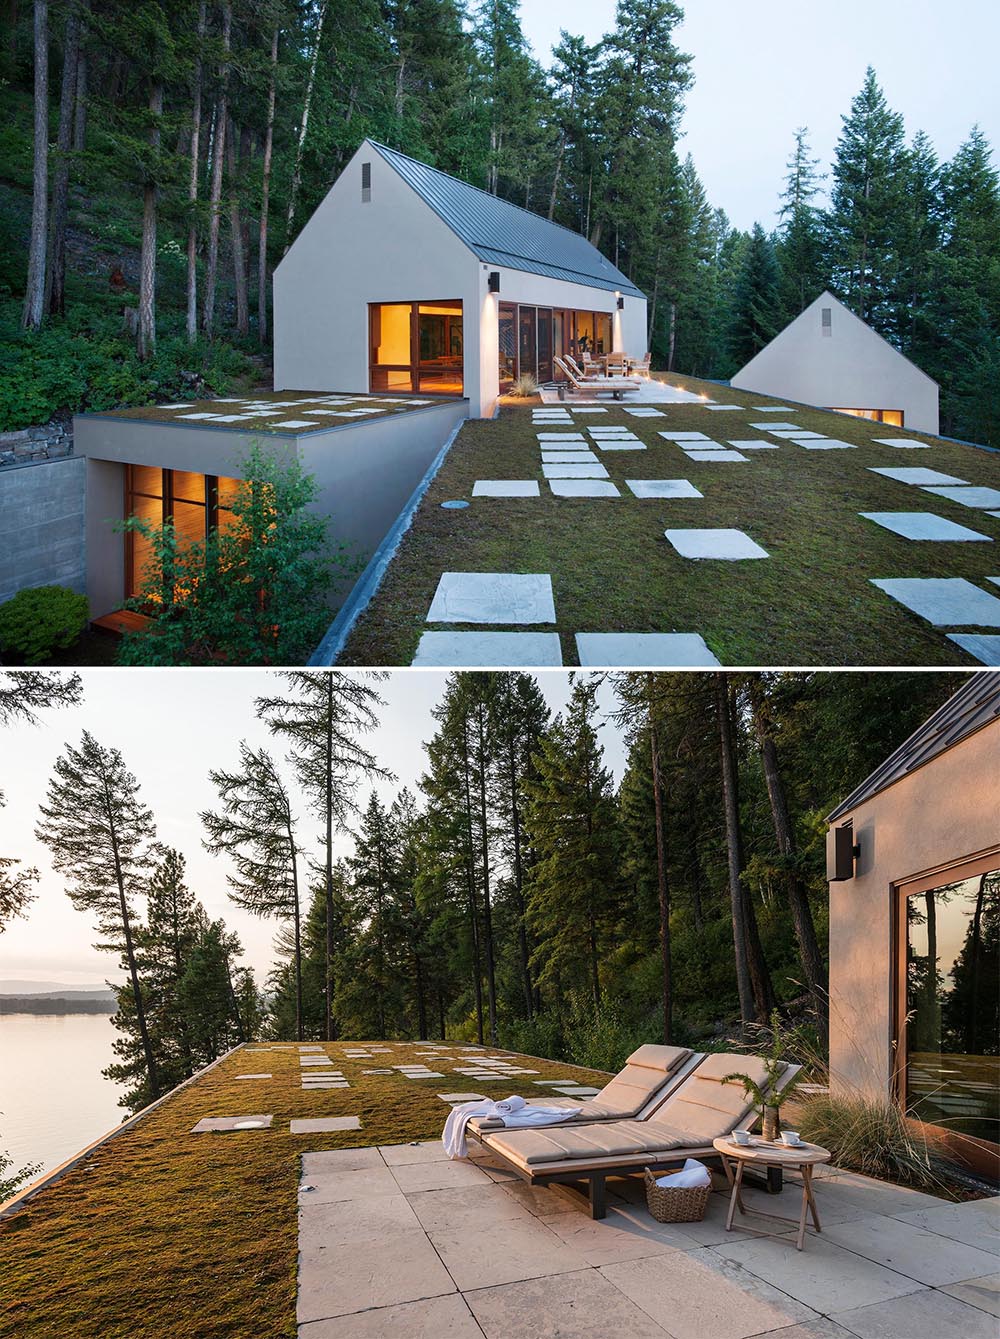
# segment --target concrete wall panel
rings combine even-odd
[[[0,602],[5,601],[22,589],[52,584],[66,586],[81,592],[85,589],[84,566],[85,462],[73,457],[4,469],[0,473]]]

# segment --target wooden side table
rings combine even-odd
[[[800,1171],[802,1178],[802,1199],[798,1225],[797,1250],[803,1250],[807,1213],[811,1214],[815,1230],[820,1233],[821,1227],[812,1187],[812,1170],[814,1166],[830,1161],[832,1154],[819,1146],[806,1143],[791,1147],[778,1142],[765,1141],[758,1136],[752,1136],[749,1145],[740,1145],[726,1136],[713,1140],[713,1147],[720,1156],[732,1191],[727,1219],[726,1230],[731,1232],[736,1208],[744,1215],[747,1211],[742,1200],[741,1189],[744,1171],[748,1164],[766,1168],[771,1167]],[[779,1215],[767,1213],[763,1216],[778,1218],[791,1222],[796,1221]]]

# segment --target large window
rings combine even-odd
[[[562,378],[552,359],[568,354],[579,362],[584,351],[595,358],[612,351],[612,314],[502,303],[498,309],[499,378],[501,388],[507,387],[522,374],[529,374],[541,383]]]
[[[369,310],[370,360],[370,389],[374,392],[394,391],[461,395],[463,391],[463,306],[460,300],[443,300],[434,302],[371,304]]]
[[[211,529],[225,529],[234,522],[231,506],[239,480],[146,466],[126,465],[125,516],[134,516],[157,528],[170,518],[182,545],[204,540]],[[128,597],[136,597],[141,591],[145,571],[153,555],[152,544],[142,534],[130,531],[126,535],[125,558],[125,590]]]
[[[953,881],[909,893],[903,890],[901,913],[902,967],[900,1037],[903,1048],[901,1086],[907,1112],[919,1121],[944,1128],[950,1133],[1000,1145],[1000,868],[968,870],[958,870]]]
[[[830,407],[832,412],[841,413],[862,418],[892,426],[904,427],[904,411],[900,410],[876,409],[865,409]]]

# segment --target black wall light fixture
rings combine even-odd
[[[625,302],[624,296],[619,293],[616,294],[617,300],[617,310],[624,310]]]
[[[827,879],[831,882],[849,881],[855,877],[857,861],[860,855],[860,844],[856,843],[852,824],[829,828],[827,835]]]
[[[500,271],[490,271],[488,279],[488,291],[491,293],[500,293]]]

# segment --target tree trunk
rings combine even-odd
[[[303,106],[303,111],[297,144],[290,189],[284,252],[289,248],[293,239],[293,228],[298,195],[301,185],[301,170],[317,67],[328,0],[323,0],[318,19],[316,39],[312,55]]]
[[[141,361],[150,357],[155,347],[155,305],[158,185],[156,179],[159,172],[158,156],[161,136],[160,121],[163,108],[163,84],[156,81],[150,91],[149,109],[152,119],[149,137],[153,161],[143,189],[143,219],[140,264],[140,280],[138,310],[137,355]]]
[[[88,50],[82,39],[78,50],[73,135],[73,152],[79,154],[84,151],[86,142],[88,83]],[[85,8],[90,8],[88,0]]]
[[[826,974],[816,935],[807,889],[792,864],[796,854],[796,845],[778,760],[777,750],[767,712],[767,704],[759,679],[751,676],[749,692],[755,730],[757,735],[778,848],[786,863],[786,888],[806,984],[813,997],[818,1021],[822,1021],[826,1015],[825,998]]]
[[[192,107],[190,142],[190,163],[188,189],[189,218],[188,223],[186,291],[186,335],[189,345],[197,341],[197,255],[198,233],[196,210],[198,200],[203,88],[203,48],[207,24],[207,0],[201,0],[196,33],[196,51],[193,74]]]
[[[668,371],[674,371],[676,340],[676,303],[670,303],[669,337],[668,360]]]
[[[276,25],[272,35],[267,121],[262,164],[262,190],[259,229],[258,252],[258,336],[261,347],[266,346],[268,334],[268,278],[267,253],[269,200],[276,98],[276,81],[279,29]]]
[[[515,894],[518,916],[518,941],[521,971],[527,1017],[532,1017],[532,985],[526,923],[526,911],[523,886],[523,866],[521,850],[521,822],[517,802],[517,783],[516,758],[513,738],[508,738],[508,751],[509,783],[511,798],[511,819],[514,848],[513,870],[515,886]]]
[[[328,675],[326,682],[326,745],[325,768],[325,905],[326,916],[325,933],[325,1008],[326,1012],[325,1035],[326,1040],[333,1040],[333,1003],[332,980],[333,944],[333,920],[334,910],[332,885],[333,851],[333,754],[334,750],[333,729],[333,677]]]
[[[484,928],[484,948],[486,961],[487,991],[490,1045],[498,1046],[495,967],[495,955],[493,937],[490,886],[489,837],[486,786],[486,755],[484,710],[481,704],[478,709],[479,775],[479,816],[482,857],[484,904],[483,924]]]
[[[467,721],[463,721],[464,771],[468,853],[467,862],[467,880],[475,988],[475,999],[477,1023],[477,1040],[481,1046],[484,1041],[482,986],[482,976],[479,941],[477,906],[475,894],[475,868],[471,789],[469,766]]]
[[[418,1035],[420,1040],[427,1040],[428,1030],[423,964],[419,953],[414,953],[414,977],[416,994],[418,1027]]]
[[[662,984],[663,1044],[670,1044],[672,1032],[672,982],[670,926],[670,894],[667,869],[665,824],[657,729],[651,711],[649,725],[657,858],[657,872]]]
[[[48,9],[47,0],[34,0],[34,120],[32,212],[27,276],[21,328],[32,330],[40,329],[44,313],[48,204]]]
[[[291,858],[293,897],[293,920],[296,1002],[296,1040],[301,1042],[303,1038],[303,1004],[300,903],[297,864],[297,855],[291,821],[285,825]]]
[[[236,149],[236,124],[230,120],[228,129],[229,205],[232,253],[236,302],[236,321],[237,333],[244,338],[249,335],[249,314],[247,272],[239,201],[238,172]]]
[[[51,314],[64,315],[65,307],[66,231],[67,225],[70,166],[77,81],[77,69],[80,40],[80,18],[76,7],[71,7],[66,17],[56,163],[54,179],[47,273],[47,294],[46,307]]]
[[[225,963],[228,991],[239,1042],[245,1043],[248,1039],[233,984],[229,951],[224,948],[223,953]]]
[[[225,144],[228,116],[228,61],[230,46],[232,19],[232,7],[229,0],[223,6],[223,39],[224,61],[220,74],[221,87],[215,110],[215,129],[209,209],[209,234],[205,278],[205,289],[203,311],[203,330],[208,339],[213,337],[214,327],[221,202],[225,156]]]

